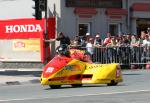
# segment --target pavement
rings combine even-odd
[[[36,83],[40,83],[40,78],[42,71],[42,69],[40,68],[16,68],[18,69],[14,68],[8,68],[6,69],[0,68],[0,86],[15,85],[31,84]]]

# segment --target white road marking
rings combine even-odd
[[[16,101],[20,101],[33,100],[46,99],[48,99],[53,98],[51,99],[59,98],[63,98],[76,97],[81,97],[92,96],[105,95],[118,94],[131,93],[145,92],[150,92],[150,90],[139,90],[135,91],[131,91],[117,92],[109,92],[111,93],[107,92],[109,93],[104,93],[92,94],[78,95],[70,95],[72,96],[68,95],[70,96],[64,96],[54,97],[50,97],[36,98],[29,98],[15,99],[8,99],[0,100],[0,102],[5,102]]]

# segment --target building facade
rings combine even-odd
[[[141,30],[146,30],[146,28],[150,26],[150,0],[49,0],[49,4],[50,10],[53,16],[56,16],[57,22],[57,32],[63,31],[66,35],[68,35],[72,38],[76,35],[83,36],[87,32],[91,33],[93,36],[97,33],[100,33],[103,38],[105,37],[107,32],[109,32],[113,35],[117,35],[121,33],[125,33],[139,34]]]
[[[146,31],[147,27],[150,27],[150,0],[48,0],[48,18],[52,18],[54,22],[49,22],[52,28],[48,28],[50,34],[49,39],[51,39],[51,34],[53,38],[57,37],[57,32],[62,32],[66,35],[68,35],[72,40],[76,35],[83,36],[88,32],[94,37],[96,33],[100,33],[102,38],[106,37],[107,32],[109,32],[113,35],[116,35],[124,33],[140,34],[140,31]],[[27,62],[44,62],[49,56],[49,50],[45,44],[43,40],[44,23],[44,14],[42,20],[36,21],[33,16],[34,11],[33,7],[34,3],[32,0],[0,0],[0,21],[1,25],[0,30],[0,61],[5,62],[5,61],[12,62],[16,61]],[[32,26],[38,27],[31,31]],[[54,24],[56,20],[56,25]],[[32,48],[34,45],[34,49]]]

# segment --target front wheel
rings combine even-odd
[[[58,89],[62,86],[60,85],[50,85],[48,86],[52,89]]]

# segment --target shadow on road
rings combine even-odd
[[[131,76],[137,75],[141,75],[143,74],[135,73],[125,73],[122,75],[130,75],[128,76],[132,75]]]
[[[82,87],[72,87],[71,85],[65,85],[60,88],[59,88],[61,90],[61,89],[72,89],[72,88],[93,88],[93,87],[103,87],[104,88],[104,87],[107,88],[110,87],[110,86],[107,86],[107,84],[89,84],[89,85],[83,85]],[[118,84],[117,86],[113,86],[113,87],[118,87],[119,86],[120,87],[120,86],[126,86],[125,84]],[[45,88],[44,90],[56,90],[56,89],[51,89],[50,87],[49,88]],[[112,86],[111,86],[112,87]]]

